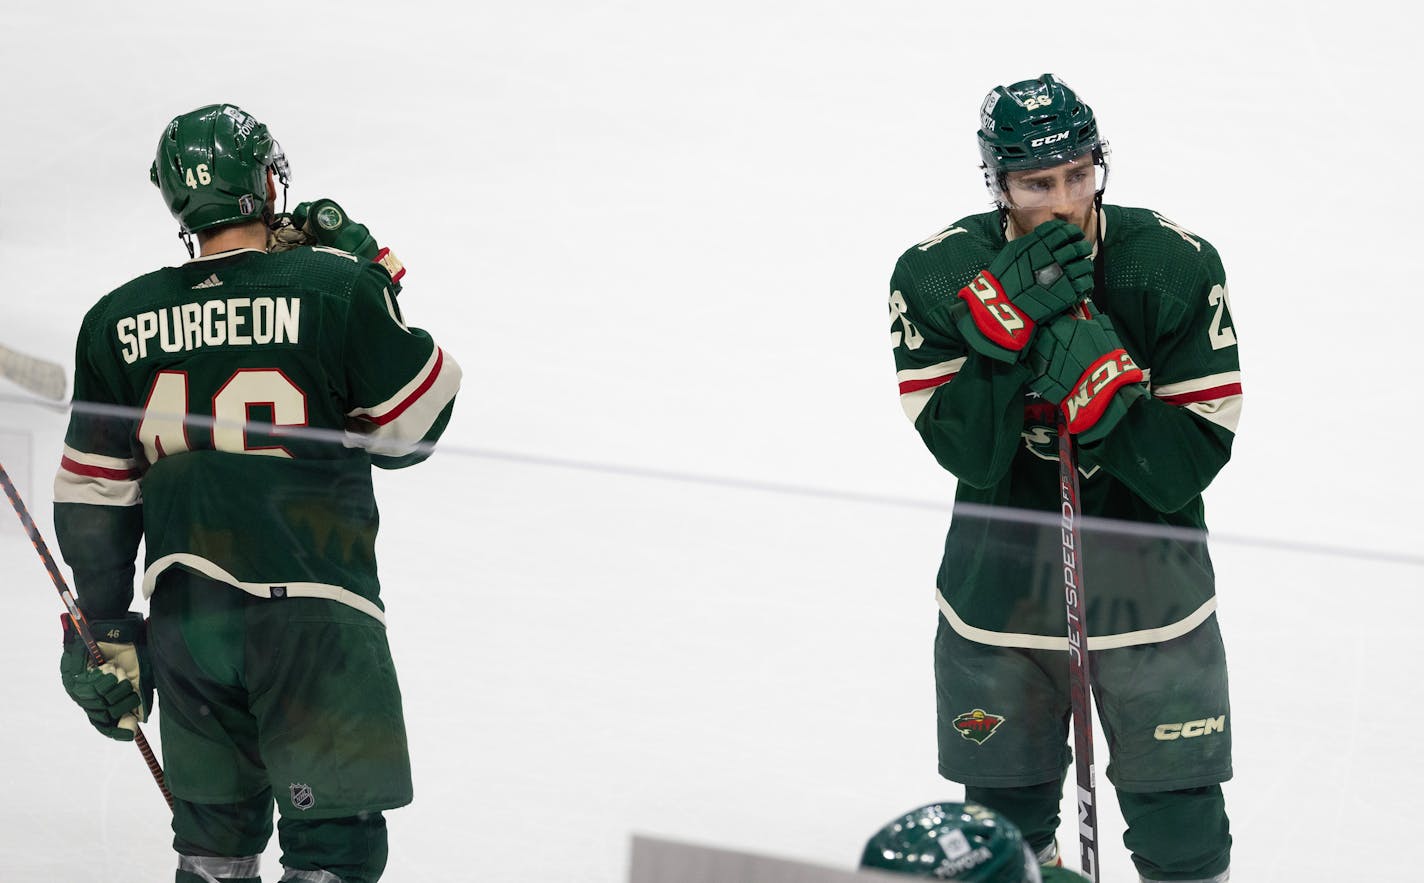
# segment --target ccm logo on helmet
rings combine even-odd
[[[1069,131],[1064,131],[1059,133],[1030,140],[1031,147],[1037,147],[1058,142],[1067,139],[1069,135]]]
[[[1179,738],[1193,738],[1210,735],[1219,732],[1224,732],[1226,723],[1226,716],[1222,715],[1214,718],[1196,720],[1183,723],[1163,724],[1156,727],[1154,734],[1154,738],[1160,741],[1173,741]]]

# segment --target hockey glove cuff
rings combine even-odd
[[[1035,375],[1030,381],[1030,388],[1062,409],[1069,430],[1083,444],[1090,444],[1106,436],[1125,414],[1130,404],[1143,394],[1142,383],[1144,375],[1121,344],[1109,320],[1090,308],[1088,319],[1072,315],[1059,316],[1041,329],[1028,360]]]
[[[980,272],[970,283],[959,291],[958,297],[968,305],[968,310],[954,310],[956,327],[970,347],[980,354],[999,361],[1010,363],[1016,362],[1031,339],[1036,323],[1010,300],[998,279],[989,270]]]
[[[146,625],[141,613],[130,612],[120,619],[90,621],[89,626],[97,644],[107,661],[103,666],[95,666],[83,641],[67,615],[61,615],[63,642],[60,668],[63,685],[70,697],[84,710],[93,726],[106,736],[121,741],[132,741],[137,723],[145,721],[152,706],[153,690],[146,638]]]

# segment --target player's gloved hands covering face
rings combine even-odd
[[[278,215],[269,234],[267,251],[283,251],[305,245],[320,245],[338,249],[381,264],[392,278],[395,291],[399,291],[401,278],[404,274],[404,267],[389,249],[380,247],[365,225],[355,221],[331,198],[299,203],[292,212]]]
[[[1064,312],[1092,292],[1093,270],[1089,256],[1091,248],[1078,227],[1057,219],[1040,224],[1035,230],[1008,243],[986,270],[982,271],[957,294],[965,305],[954,307],[955,325],[970,347],[981,354],[1006,363],[1015,363],[1026,349],[1038,325]]]
[[[152,705],[153,691],[146,639],[145,621],[140,613],[130,612],[122,619],[88,621],[92,635],[108,662],[102,666],[95,667],[84,644],[67,615],[62,616],[63,644],[60,666],[62,681],[66,692],[87,714],[92,725],[107,737],[123,741],[133,741],[136,724],[145,720]]]
[[[1145,377],[1122,346],[1110,320],[1088,301],[1083,308],[1057,317],[1038,330],[1026,362],[1035,374],[1029,384],[1032,390],[1062,409],[1070,431],[1081,443],[1088,444],[1105,437],[1126,413],[1130,404],[1144,392],[1140,385]]]

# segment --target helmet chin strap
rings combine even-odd
[[[1105,254],[1103,240],[1103,216],[1102,207],[1103,191],[1099,191],[1096,195],[1094,202],[1095,226],[1095,245],[1093,265],[1094,281],[1094,292],[1106,292],[1105,277]]]
[[[191,235],[184,229],[180,228],[178,232],[178,236],[187,249],[190,259],[195,258],[195,252]]]
[[[275,230],[278,225],[278,213],[274,212],[272,204],[273,200],[269,199],[263,207],[262,218],[264,225],[268,230]],[[278,178],[282,186],[282,210],[280,215],[287,215],[288,188],[288,180],[285,173],[281,173]]]

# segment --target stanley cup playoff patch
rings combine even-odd
[[[1002,716],[996,715],[977,708],[960,715],[954,719],[953,726],[963,738],[981,745],[991,737],[1005,720]]]
[[[306,784],[295,783],[291,783],[289,789],[292,803],[295,808],[303,811],[311,809],[315,805],[314,795],[310,786]]]

